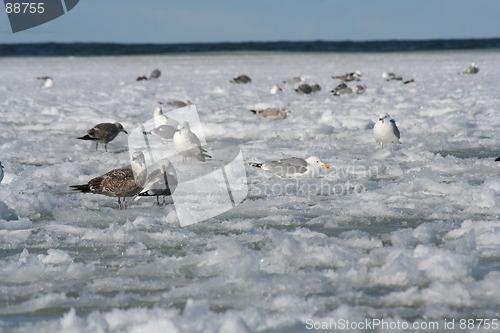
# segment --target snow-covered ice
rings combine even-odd
[[[2,81],[0,85],[0,150],[5,176],[0,186],[0,332],[305,332],[310,324],[342,320],[361,321],[374,318],[407,323],[440,322],[472,318],[500,318],[500,164],[493,160],[500,155],[499,139],[500,117],[499,51],[368,53],[239,53],[114,57],[0,58]],[[196,104],[206,141],[214,160],[185,166],[208,168],[216,162],[218,144],[239,145],[246,162],[312,154],[332,166],[321,178],[281,179],[247,166],[249,194],[244,202],[222,215],[185,227],[180,227],[173,205],[157,207],[155,197],[130,202],[126,211],[116,210],[116,199],[72,192],[69,185],[86,183],[89,179],[130,163],[126,135],[121,135],[108,144],[108,152],[96,151],[93,143],[77,140],[78,135],[100,122],[119,122],[130,131],[150,119],[158,101],[173,99],[189,100]],[[373,120],[385,112],[397,119],[402,144],[381,149],[372,136]],[[361,81],[367,88],[364,94],[333,96],[328,93],[339,83],[330,76],[359,70],[363,73]],[[280,94],[270,94],[270,86],[299,74],[325,88],[311,95],[297,95],[294,90],[299,83],[283,85]],[[286,119],[271,121],[256,117],[247,110],[270,107],[292,109]],[[156,80],[136,82],[137,73],[147,72],[158,67],[164,74]],[[383,72],[395,72],[416,80],[409,84],[382,79]],[[50,89],[41,89],[37,77],[49,74],[57,83]],[[237,86],[229,81],[242,72],[252,77],[251,83]],[[472,61],[482,68],[478,75],[458,75]],[[185,200],[200,200],[195,194]]]

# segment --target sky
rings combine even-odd
[[[273,41],[299,41],[312,40],[343,41],[348,40],[357,41],[405,39],[494,38],[500,37],[500,0],[278,0],[81,0],[75,8],[61,17],[37,27],[22,32],[12,33],[6,13],[0,13],[0,43],[59,42],[167,43]]]

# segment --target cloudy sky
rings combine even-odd
[[[0,43],[37,42],[107,42],[130,43],[172,43],[240,41],[319,40],[337,41],[344,40],[433,39],[440,38],[485,38],[500,37],[500,0],[494,0],[266,0],[80,0],[79,4],[71,11],[57,19],[35,28],[14,34],[11,30],[6,13],[0,13]]]

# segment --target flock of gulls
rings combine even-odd
[[[118,198],[118,209],[126,209],[126,197],[133,197],[137,200],[145,196],[156,196],[158,206],[159,196],[163,196],[163,201],[175,191],[178,181],[175,170],[168,159],[162,159],[150,168],[146,168],[145,158],[142,152],[137,151],[132,153],[130,165],[112,170],[100,176],[94,178],[85,184],[69,186],[74,190],[84,193],[93,193]],[[166,116],[163,112],[161,105],[166,104],[179,108],[191,105],[191,101],[174,101],[160,101],[153,113],[154,128],[142,134],[156,137],[164,144],[172,143],[178,154],[183,157],[183,163],[192,158],[200,162],[207,162],[212,157],[202,145],[196,134],[192,132],[188,122],[184,121],[179,122]],[[277,177],[284,178],[318,177],[323,169],[330,169],[329,165],[323,162],[317,156],[311,156],[306,158],[292,157],[276,160],[260,162],[249,162],[250,166],[261,169]],[[384,113],[379,116],[373,128],[373,137],[383,148],[384,144],[391,144],[393,149],[395,144],[400,144],[400,132],[394,119],[388,114]],[[117,123],[100,123],[88,130],[86,134],[77,139],[94,141],[98,151],[98,144],[104,144],[104,148],[107,153],[107,144],[114,140],[121,132],[128,134],[121,124]],[[331,77],[342,82],[329,93],[336,96],[348,94],[360,94],[366,91],[366,86],[359,84],[361,73],[357,71]],[[301,76],[282,81],[283,84],[296,84],[295,92],[299,94],[310,94],[321,90],[320,86],[313,82],[306,82]],[[249,111],[260,117],[270,120],[278,120],[285,119],[290,111],[283,107],[277,108],[270,107],[263,109],[253,109]],[[382,76],[387,81],[401,81],[405,84],[412,83],[413,79],[405,80],[399,75],[385,71]],[[154,69],[148,77],[144,75],[137,77],[137,81],[158,79],[161,74],[160,70]],[[240,75],[229,81],[236,84],[247,84],[253,81],[246,75]],[[45,76],[36,78],[43,81],[42,88],[47,89],[53,86],[54,82],[51,77]],[[476,74],[480,69],[473,62],[467,69],[459,74]],[[275,83],[269,91],[273,94],[279,93],[283,89]],[[0,183],[4,176],[3,166],[0,161]],[[495,160],[500,161],[500,157]]]

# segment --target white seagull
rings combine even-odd
[[[43,76],[41,77],[37,77],[38,80],[42,80],[43,82],[42,86],[40,86],[44,89],[48,89],[52,87],[53,87],[53,79],[51,77],[47,76]]]
[[[290,111],[283,107],[278,108],[274,108],[270,107],[272,108],[259,109],[255,109],[249,110],[253,113],[263,118],[273,120],[284,119],[287,117],[287,113],[290,112]]]
[[[282,89],[282,88],[278,86],[280,85],[275,84],[271,87],[270,92],[271,94],[275,95],[283,90]]]
[[[394,145],[396,143],[400,144],[400,133],[398,128],[394,119],[391,118],[389,114],[385,113],[380,115],[378,119],[373,128],[373,133],[375,140],[383,146],[384,143],[388,144],[391,143]]]
[[[292,157],[279,160],[263,162],[250,162],[249,165],[256,167],[269,172],[276,176],[283,178],[295,178],[318,177],[322,168],[329,169],[330,165],[323,163],[317,156],[312,156],[305,159],[296,157]]]
[[[143,196],[156,196],[157,200],[157,204],[159,205],[159,196],[170,196],[174,192],[176,187],[178,183],[177,176],[175,170],[172,165],[168,159],[163,159],[158,162],[159,167],[155,169],[148,175],[145,183],[142,190],[137,194],[136,200]]]
[[[161,107],[155,107],[153,115],[154,126],[157,128],[163,125],[171,126],[172,127],[177,128],[178,124],[178,122],[173,119],[169,118],[165,115],[164,115]]]
[[[211,156],[207,154],[207,152],[201,145],[199,138],[190,130],[188,122],[183,121],[178,124],[178,130],[173,137],[173,141],[175,149],[179,154],[183,156],[183,160],[186,161],[186,158],[193,157],[200,161],[205,162],[207,158],[211,158]]]
[[[477,74],[479,71],[479,67],[474,62],[462,73],[465,74]]]

